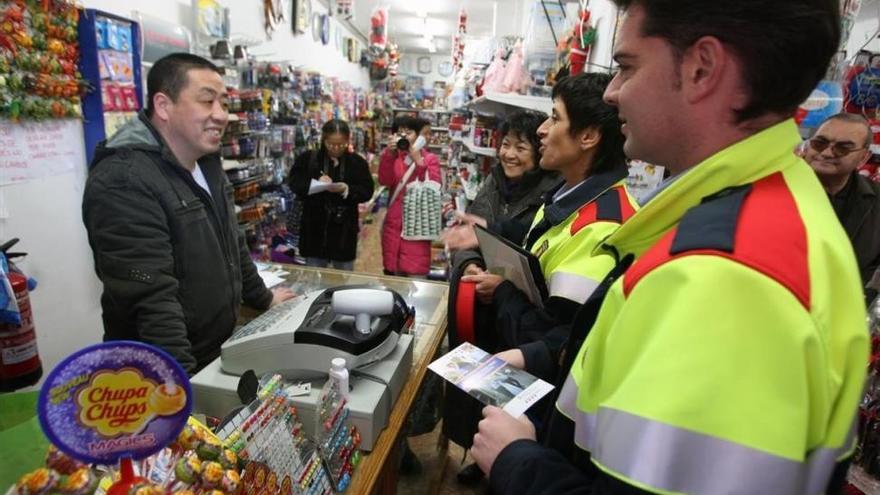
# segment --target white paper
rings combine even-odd
[[[522,370],[517,368],[469,343],[464,343],[430,364],[428,368],[470,395],[488,405],[499,407],[512,416],[519,417],[530,407],[552,390],[554,386]]]
[[[69,173],[77,167],[85,167],[85,150],[82,123],[80,119],[65,119],[39,122],[0,120],[0,186],[24,182]]]
[[[337,184],[334,182],[322,182],[315,179],[311,179],[309,190],[309,195],[327,191],[333,186]]]

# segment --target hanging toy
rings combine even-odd
[[[579,21],[574,27],[571,36],[569,52],[570,75],[575,75],[583,72],[590,52],[590,48],[595,40],[596,33],[596,29],[590,25],[591,12],[585,9],[580,11]]]
[[[530,77],[525,68],[522,40],[517,40],[508,61],[501,86],[501,91],[507,93],[511,92],[524,94],[530,83]]]
[[[494,57],[487,69],[483,79],[482,90],[483,93],[490,92],[502,92],[503,82],[506,70],[506,63],[503,58],[504,54],[504,49],[500,45],[497,49]]]
[[[398,49],[396,44],[391,43],[388,45],[389,49],[389,57],[388,72],[391,77],[396,77],[398,73],[399,63],[399,54]]]
[[[373,10],[370,20],[371,27],[370,38],[370,42],[371,46],[384,51],[387,40],[387,32],[388,10],[386,7],[380,7]]]

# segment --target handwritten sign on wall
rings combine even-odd
[[[14,122],[0,119],[0,186],[20,183],[41,178],[69,173],[77,167],[85,167],[84,143],[82,122],[76,118],[41,122]]]

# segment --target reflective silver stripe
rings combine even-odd
[[[580,304],[586,301],[592,293],[598,286],[600,282],[593,279],[572,273],[556,271],[551,275],[549,285],[549,295],[565,298]]]
[[[755,494],[760,493],[810,495],[823,493],[839,455],[844,449],[820,448],[809,454],[806,462],[798,462],[719,438],[679,428],[614,409],[600,408],[593,432],[585,432],[593,441],[590,450],[595,461],[616,473],[649,487],[675,492],[704,495],[725,494]]]
[[[839,458],[848,452],[855,438],[850,436],[841,448],[819,448],[810,453],[804,463],[784,458],[723,439],[683,429],[618,410],[602,407],[596,415],[577,410],[578,387],[570,373],[557,401],[557,410],[576,423],[574,443],[580,448],[591,453],[593,460],[609,470],[644,486],[678,493],[706,495],[723,494],[752,494],[765,493],[777,495],[817,495],[823,493]]]

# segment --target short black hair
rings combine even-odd
[[[420,133],[425,127],[431,126],[431,122],[427,120],[420,117],[411,117],[399,123],[399,127],[415,131],[416,133]]]
[[[619,120],[617,108],[606,103],[603,98],[605,90],[612,79],[611,75],[603,73],[583,73],[572,76],[563,77],[552,89],[552,98],[562,100],[570,123],[570,134],[574,136],[587,128],[596,128],[600,131],[601,139],[597,152],[596,163],[591,172],[600,173],[616,169],[625,169],[627,165],[623,147],[625,139],[621,132],[621,124]]]
[[[517,139],[529,142],[533,149],[533,154],[534,162],[537,166],[540,160],[540,139],[537,134],[537,130],[543,122],[547,119],[547,115],[540,112],[525,110],[520,110],[509,114],[499,127],[499,134],[502,139],[509,134],[513,134]]]
[[[188,53],[172,53],[157,60],[149,70],[147,78],[147,98],[146,113],[148,117],[152,116],[154,110],[153,105],[153,97],[160,92],[166,94],[172,101],[176,101],[181,91],[188,84],[188,71],[195,69],[206,69],[221,74],[220,68],[205,58]]]
[[[869,121],[863,115],[843,112],[831,116],[827,118],[821,123],[819,127],[830,121],[838,121],[861,125],[865,129],[866,135],[864,146],[868,146],[873,143],[874,134]]]
[[[392,126],[392,133],[397,133],[401,128],[406,129],[414,129],[416,124],[412,121],[416,118],[409,115],[400,115],[394,119]]]
[[[351,132],[348,123],[340,119],[331,119],[325,123],[322,127],[322,138],[327,136],[331,134],[342,134],[349,138]]]
[[[703,36],[713,36],[732,49],[741,61],[743,83],[749,94],[748,102],[741,108],[735,109],[737,121],[741,122],[770,113],[791,115],[810,94],[826,73],[831,59],[838,49],[841,33],[840,0],[746,0],[724,1],[688,0],[613,0],[617,6],[626,9],[637,4],[645,13],[641,34],[645,36],[658,37],[670,44],[679,60],[686,49]]]

